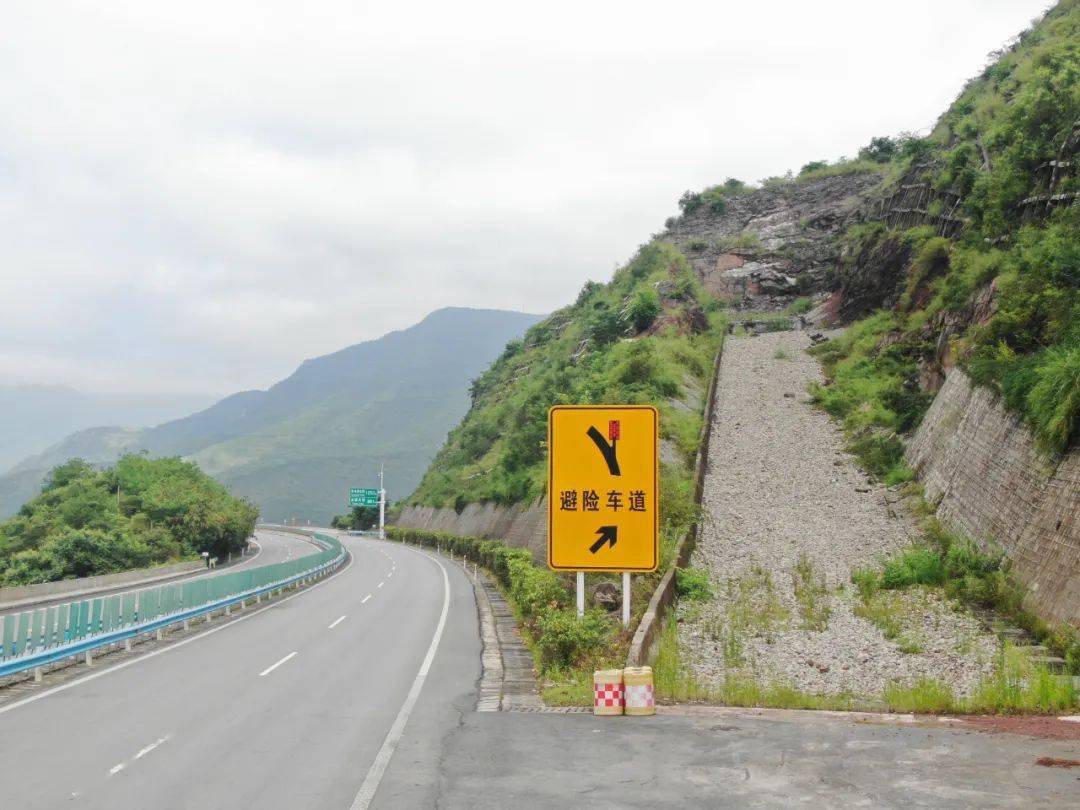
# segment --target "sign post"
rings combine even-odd
[[[379,507],[379,536],[380,540],[385,540],[385,530],[384,526],[385,512],[385,497],[386,493],[383,484],[384,471],[382,466],[380,466],[379,481],[379,499],[378,503]]]
[[[555,571],[576,571],[578,614],[584,613],[584,572],[589,571],[622,573],[623,594],[623,623],[630,624],[630,573],[655,571],[659,563],[658,534],[658,412],[653,406],[561,405],[550,408],[548,426],[549,467],[548,484],[548,565]]]

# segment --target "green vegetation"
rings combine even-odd
[[[815,305],[812,299],[805,297],[800,297],[791,303],[787,308],[786,312],[790,315],[795,315],[804,314],[813,309]]]
[[[390,539],[451,551],[457,556],[466,556],[491,571],[515,613],[519,627],[534,653],[541,677],[557,682],[547,697],[551,701],[587,702],[593,669],[608,666],[620,666],[625,657],[629,639],[613,617],[599,609],[591,608],[580,618],[575,611],[572,576],[558,574],[534,564],[530,551],[506,546],[496,541],[418,530],[388,527],[387,532]]]
[[[851,577],[863,601],[856,612],[881,627],[887,638],[897,638],[901,630],[897,601],[881,593],[920,586],[942,588],[947,596],[972,607],[992,609],[1030,633],[1040,642],[1065,659],[1068,672],[1080,675],[1080,635],[1074,627],[1050,627],[1023,607],[1024,589],[1009,573],[1007,561],[999,548],[982,549],[971,540],[946,529],[934,518],[928,518],[923,525],[924,540],[887,559],[880,569],[868,568],[854,571]]]
[[[826,630],[831,612],[829,596],[824,576],[817,573],[809,557],[803,551],[800,555],[793,572],[793,585],[803,629],[814,631]]]
[[[331,522],[331,527],[346,530],[370,530],[378,525],[379,515],[379,508],[375,506],[355,506],[347,514],[334,516]]]
[[[1063,0],[967,86],[927,138],[876,139],[860,156],[889,166],[894,182],[925,183],[938,198],[927,205],[925,226],[890,232],[880,223],[858,225],[849,230],[842,273],[877,271],[855,265],[873,255],[872,247],[890,245],[906,252],[907,262],[896,310],[872,315],[840,340],[819,350],[829,372],[829,384],[817,392],[819,403],[845,423],[855,451],[869,470],[893,484],[909,476],[900,459],[900,436],[916,426],[928,402],[918,389],[918,366],[940,364],[942,348],[962,365],[975,381],[1001,392],[1005,403],[1028,423],[1041,449],[1049,456],[1064,452],[1080,435],[1080,208],[1064,204],[1047,211],[1024,202],[1048,194],[1049,161],[1057,160],[1080,114],[1080,1]],[[1076,171],[1061,171],[1053,193],[1066,201],[1080,189]],[[952,221],[963,225],[952,238],[943,238],[937,224],[959,194]],[[938,344],[945,323],[952,324],[948,346]],[[1075,145],[1065,159],[1076,160]],[[992,291],[994,306],[985,304]]]
[[[686,191],[679,200],[679,207],[684,215],[691,214],[703,207],[716,214],[721,214],[725,212],[728,198],[751,191],[751,187],[736,178],[728,178],[723,184],[709,187],[701,192]]]
[[[20,585],[101,574],[194,557],[204,550],[217,557],[241,550],[252,533],[259,512],[252,504],[230,496],[224,487],[201,472],[198,467],[177,458],[153,459],[127,454],[110,469],[98,470],[78,458],[52,469],[40,494],[22,507],[17,515],[0,524],[0,585]]]
[[[936,714],[941,713],[1056,713],[1073,710],[1077,704],[1077,692],[1070,678],[1061,678],[1048,671],[1046,667],[1035,663],[1020,649],[1006,642],[1003,647],[993,673],[980,683],[969,699],[958,698],[947,684],[931,679],[921,679],[911,684],[892,683],[885,691],[885,701],[890,711]]]
[[[1021,649],[1005,643],[992,671],[976,688],[969,698],[958,697],[949,685],[927,677],[910,683],[896,682],[889,684],[881,695],[815,694],[802,691],[781,681],[769,681],[750,671],[730,667],[718,687],[708,687],[700,682],[682,659],[679,648],[676,622],[668,621],[662,630],[653,666],[656,695],[660,702],[707,702],[735,706],[822,710],[911,712],[925,714],[962,713],[1061,713],[1075,710],[1079,697],[1071,679],[1056,676],[1041,665],[1033,662]],[[581,705],[588,702],[588,692],[566,689],[565,703]]]
[[[917,339],[913,337],[883,347],[880,339],[894,328],[898,316],[888,312],[881,312],[852,326],[841,336],[810,350],[822,361],[828,381],[826,385],[811,385],[810,390],[813,400],[841,422],[849,439],[848,448],[867,470],[891,485],[912,479],[912,474],[903,461],[904,445],[901,436],[917,427],[933,396],[922,391],[918,383],[918,356],[920,349]]]
[[[680,598],[692,600],[706,601],[712,598],[713,593],[708,571],[704,569],[693,567],[676,569],[676,589]]]
[[[677,447],[679,459],[661,466],[661,513],[667,537],[684,530],[693,514],[688,475],[698,442],[702,420],[700,401],[692,411],[679,402],[692,389],[698,394],[706,388],[726,324],[682,254],[670,242],[650,242],[605,285],[589,282],[574,303],[529,329],[522,341],[512,341],[494,364],[471,384],[472,406],[464,420],[451,433],[408,502],[444,507],[486,500],[502,504],[533,501],[543,493],[546,483],[546,449],[547,413],[550,406],[563,403],[649,403],[659,406],[661,435]],[[658,283],[666,290],[662,304],[657,291]]]

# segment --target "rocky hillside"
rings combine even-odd
[[[1080,155],[1080,2],[1063,0],[968,85],[927,138],[903,138],[886,143],[888,176],[863,214],[864,222],[846,229],[834,291],[821,317],[846,323],[878,310],[872,318],[859,322],[847,339],[822,351],[832,381],[819,398],[832,414],[843,419],[875,473],[902,477],[901,441],[918,423],[950,367],[961,365],[976,382],[1000,393],[1005,404],[1025,421],[1049,460],[1076,444],[1080,429],[1080,185],[1076,165]]]

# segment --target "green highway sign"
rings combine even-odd
[[[351,488],[349,492],[349,506],[379,506],[379,490],[372,488]]]

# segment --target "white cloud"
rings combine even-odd
[[[733,176],[755,180],[815,159],[853,153],[872,136],[927,126],[994,49],[1041,11],[1043,0],[916,0],[903,6],[848,1],[649,4],[558,2],[529,7],[504,2],[426,3],[45,3],[15,1],[5,12],[5,46],[0,51],[0,225],[7,247],[0,271],[0,372],[10,378],[130,389],[224,391],[272,383],[303,359],[410,324],[435,307],[454,304],[547,311],[568,302],[586,278],[603,278],[672,213],[679,193]]]

